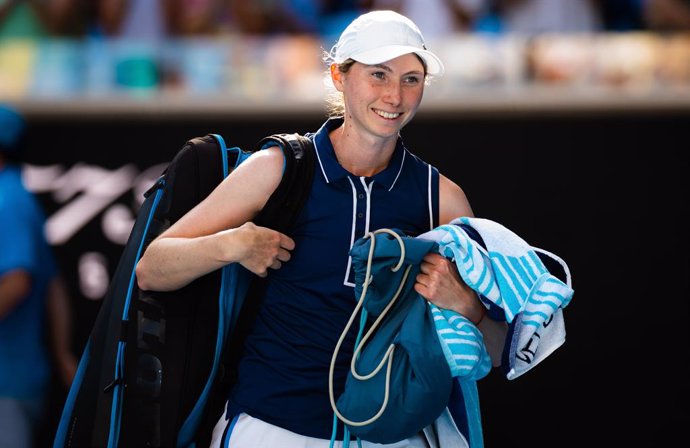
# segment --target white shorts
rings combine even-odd
[[[303,436],[270,424],[241,412],[232,420],[226,420],[224,413],[220,418],[214,428],[210,448],[329,448],[331,440]],[[379,444],[361,441],[362,448],[428,448],[425,437],[421,434],[412,438],[391,444]],[[337,448],[342,448],[343,443],[337,440],[332,447]],[[356,440],[351,440],[350,447],[357,448]]]

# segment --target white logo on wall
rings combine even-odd
[[[97,252],[86,252],[79,257],[78,266],[79,287],[83,296],[89,299],[96,300],[102,299],[107,291],[109,281],[108,266],[106,257]]]
[[[28,189],[37,194],[49,194],[59,208],[47,217],[46,234],[49,243],[54,246],[68,245],[70,240],[95,218],[100,215],[100,227],[105,238],[112,243],[124,246],[132,229],[137,212],[144,199],[143,193],[150,188],[168,164],[158,164],[141,171],[132,163],[112,170],[97,166],[79,163],[67,168],[61,165],[40,166],[24,164],[22,174],[24,181]],[[107,259],[102,252],[95,250],[83,253],[79,257],[77,269],[81,294],[88,299],[99,300],[103,298],[107,290],[110,279]],[[115,202],[131,189],[134,199],[133,203],[124,204]]]

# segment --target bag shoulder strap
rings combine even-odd
[[[233,152],[227,152],[223,138],[215,134],[209,134],[202,137],[196,137],[188,140],[175,156],[163,173],[166,183],[166,190],[165,200],[161,208],[160,215],[173,223],[207,196],[223,179],[234,167],[239,151]]]
[[[266,226],[282,232],[287,231],[294,223],[299,212],[304,205],[310,192],[314,171],[315,150],[311,139],[298,133],[290,134],[283,133],[268,136],[259,141],[256,148],[261,149],[271,146],[278,146],[283,150],[285,161],[285,167],[281,181],[275,191],[268,200],[266,204],[255,220],[255,224]]]

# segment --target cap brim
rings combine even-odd
[[[371,65],[383,63],[409,53],[415,53],[424,60],[428,75],[439,76],[444,73],[444,67],[440,59],[430,51],[421,49],[413,46],[390,45],[381,47],[371,50],[362,52],[350,57],[354,60],[364,64]]]

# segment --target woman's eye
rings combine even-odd
[[[377,71],[379,72],[373,72],[372,75],[374,78],[382,80],[383,79],[385,79],[385,73],[381,71]]]
[[[405,78],[405,82],[408,84],[417,84],[420,82],[419,77],[415,76],[409,76]]]

